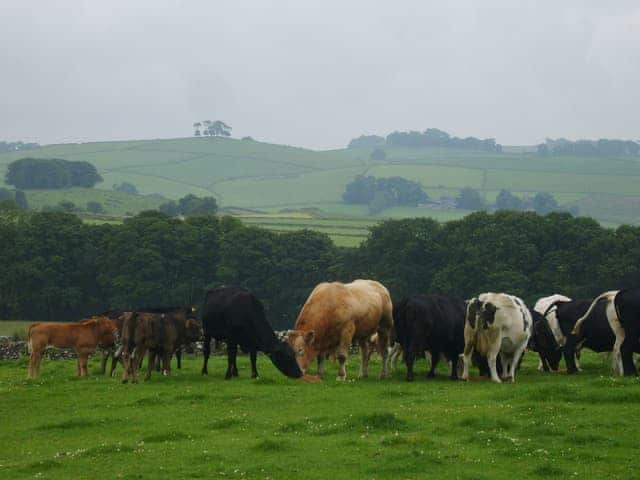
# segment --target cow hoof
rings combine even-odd
[[[338,376],[336,379],[336,381],[342,382],[346,381],[346,376]]]
[[[202,376],[203,375],[208,375],[208,371],[204,369],[201,371]]]

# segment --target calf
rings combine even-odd
[[[427,377],[434,377],[437,365],[442,353],[451,364],[451,379],[458,380],[457,365],[458,359],[464,348],[464,335],[465,305],[463,301],[440,295],[413,295],[404,299],[394,307],[394,319],[398,340],[402,348],[407,368],[407,381],[413,381],[414,377],[413,366],[416,356],[425,351],[429,351],[431,355],[431,366]]]
[[[197,341],[203,335],[200,326],[194,317],[193,307],[169,307],[140,310],[124,316],[122,331],[122,358],[124,366],[123,383],[127,383],[130,373],[136,383],[138,379],[138,370],[144,356],[148,351],[149,356],[147,373],[145,379],[149,379],[155,365],[156,357],[161,357],[163,364],[163,374],[170,375],[170,358],[180,346],[186,343]]]
[[[262,303],[247,289],[237,286],[225,286],[207,291],[202,312],[202,319],[205,339],[203,351],[204,359],[202,374],[208,374],[208,362],[211,346],[211,339],[227,342],[228,365],[225,378],[230,379],[238,375],[236,360],[238,346],[244,351],[249,352],[251,361],[252,378],[258,378],[257,364],[257,352],[261,351],[268,354],[273,364],[287,377],[298,378],[303,375],[297,364],[294,353],[287,343],[279,340],[273,330],[266,317]]]
[[[496,367],[496,360],[499,353],[504,370],[502,379],[515,381],[515,371],[531,335],[532,321],[529,311],[522,300],[517,297],[502,293],[485,293],[468,301],[464,331],[465,346],[463,359],[464,365],[462,378],[467,381],[469,377],[468,371],[474,349],[487,358],[492,381],[501,383]]]

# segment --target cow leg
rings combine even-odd
[[[32,350],[29,360],[29,365],[28,374],[29,378],[37,378],[38,376],[39,365],[41,360],[41,353],[36,351],[37,350]]]
[[[380,374],[380,379],[385,379],[388,375],[389,341],[389,330],[379,330],[377,337],[376,346],[382,360],[382,364]]]
[[[164,376],[169,376],[171,373],[171,360],[172,356],[171,353],[167,352],[162,356],[162,372]]]
[[[101,360],[100,372],[103,376],[106,372],[106,366],[111,350],[109,349],[103,349],[101,353],[102,353]]]
[[[148,381],[151,377],[152,371],[156,368],[156,364],[157,354],[155,350],[151,349],[148,352],[148,359],[147,372],[145,376],[145,381]]]
[[[401,351],[402,351],[399,343],[394,343],[394,345],[389,348],[389,356],[390,368],[391,372],[397,372],[397,367],[398,361],[400,357]]]
[[[621,364],[621,369],[620,374],[627,376],[634,376],[638,374],[635,366],[633,360],[633,354],[634,348],[632,338],[638,339],[636,335],[629,335],[622,344],[620,354]]]
[[[326,358],[324,353],[320,353],[317,357],[317,376],[319,379],[323,379],[325,371],[325,358]]]
[[[346,363],[348,356],[349,349],[352,343],[354,333],[355,333],[355,323],[349,323],[344,329],[341,336],[337,350],[336,350],[339,367],[337,379],[339,381],[346,381]]]
[[[89,354],[85,352],[85,353],[82,354],[81,360],[81,364],[82,376],[87,377],[88,375],[88,360]]]
[[[609,320],[610,325],[615,335],[615,341],[613,346],[612,355],[612,369],[614,374],[624,375],[624,371],[622,359],[621,348],[626,338],[625,332],[619,322],[613,322]]]
[[[513,353],[507,353],[499,352],[500,363],[502,367],[502,371],[498,373],[500,374],[501,380],[506,381],[510,379],[511,366],[514,362],[513,361]]]
[[[203,346],[203,355],[204,359],[203,366],[201,372],[201,374],[208,374],[208,362],[210,355],[211,347],[210,342],[211,344],[211,336],[209,335],[205,335]]]
[[[253,349],[250,351],[251,371],[252,371],[251,376],[252,379],[258,378],[257,363],[257,350]]]
[[[228,363],[228,367],[225,375],[225,379],[229,380],[234,376],[238,376],[236,371],[235,375],[234,374],[237,352],[237,344],[228,343],[227,346]]]
[[[147,352],[145,347],[136,347],[134,357],[131,362],[132,376],[133,378],[132,383],[138,383],[139,379],[139,371],[141,367],[143,359]]]
[[[360,379],[367,378],[368,374],[367,374],[369,358],[370,354],[369,349],[369,344],[368,339],[362,339],[357,343],[359,343],[361,358],[359,374],[358,378]]]
[[[131,360],[130,355],[128,351],[122,351],[121,353],[121,357],[123,364],[123,372],[122,383],[127,383],[129,377]],[[114,368],[112,364],[112,373]]]
[[[177,365],[177,369],[181,370],[181,363],[182,351],[180,347],[179,349],[177,349],[175,353]]]
[[[579,371],[576,366],[576,349],[577,341],[574,335],[568,335],[566,341],[565,346],[563,350],[563,354],[567,368],[567,374],[573,374]]]
[[[515,379],[516,372],[518,367],[526,348],[526,343],[514,351],[512,359],[512,363],[510,367],[511,371],[510,374],[511,382],[514,383]]]
[[[489,368],[490,370],[491,380],[497,383],[502,383],[498,375],[496,364],[500,344],[498,341],[498,345],[489,351],[487,357]]]
[[[467,381],[469,380],[469,368],[471,364],[471,358],[473,351],[474,347],[472,343],[468,341],[465,345],[463,353],[463,365],[462,380]]]
[[[440,356],[440,352],[434,350],[432,351],[431,352],[431,364],[430,369],[427,375],[428,378],[432,378],[436,376],[435,372]]]
[[[450,375],[450,379],[453,380],[458,380],[458,364],[459,358],[456,352],[451,352],[447,357],[450,362],[451,371]]]
[[[117,350],[113,354],[112,358],[111,367],[109,375],[110,377],[114,377],[115,376],[115,372],[117,365],[119,359],[122,360],[121,353],[119,355]]]

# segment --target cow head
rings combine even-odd
[[[297,363],[303,374],[305,373],[309,365],[318,355],[318,351],[315,347],[315,332],[312,330],[306,331],[298,330],[294,330],[289,333],[287,340],[288,343],[295,355]]]
[[[199,340],[203,336],[201,325],[194,319],[190,318],[185,321],[185,338],[188,343],[194,342]]]
[[[286,376],[292,378],[298,378],[302,377],[303,373],[298,365],[295,353],[287,342],[278,342],[276,348],[268,354],[273,364]]]
[[[562,356],[562,350],[555,338],[546,318],[536,312],[532,312],[534,322],[532,330],[532,334],[529,341],[528,348],[539,353],[541,358],[545,360],[551,370],[558,371],[560,361]]]

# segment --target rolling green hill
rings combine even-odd
[[[356,175],[364,173],[380,177],[401,176],[420,182],[432,198],[455,196],[461,187],[470,186],[480,190],[487,201],[492,202],[500,189],[505,188],[520,196],[532,195],[539,191],[551,192],[562,205],[579,207],[581,214],[594,216],[605,224],[640,223],[640,161],[628,158],[539,157],[526,149],[508,149],[502,154],[440,148],[385,148],[387,159],[383,161],[370,161],[370,149],[350,149],[327,151],[316,151],[295,147],[224,138],[184,138],[175,139],[53,145],[34,150],[0,155],[0,174],[3,178],[8,163],[23,156],[50,157],[89,161],[95,165],[104,179],[95,192],[96,200],[103,202],[108,214],[122,215],[157,206],[162,200],[156,194],[175,199],[189,193],[215,196],[222,207],[259,210],[266,213],[260,224],[280,230],[303,225],[319,229],[317,218],[365,217],[368,225],[381,217],[430,216],[440,219],[460,218],[465,212],[436,210],[429,208],[395,208],[386,210],[376,217],[367,217],[367,207],[345,205],[340,200],[345,187]],[[28,192],[29,201],[36,207],[68,198],[81,206],[93,195],[91,190],[72,189],[62,191]],[[308,207],[318,209],[311,219],[274,219],[272,214]],[[133,196],[111,192],[112,185],[123,181],[132,182],[143,195]],[[335,234],[342,232],[345,239],[350,234],[366,232],[365,228],[345,230],[337,219],[331,225]],[[255,216],[248,222],[258,222]]]

